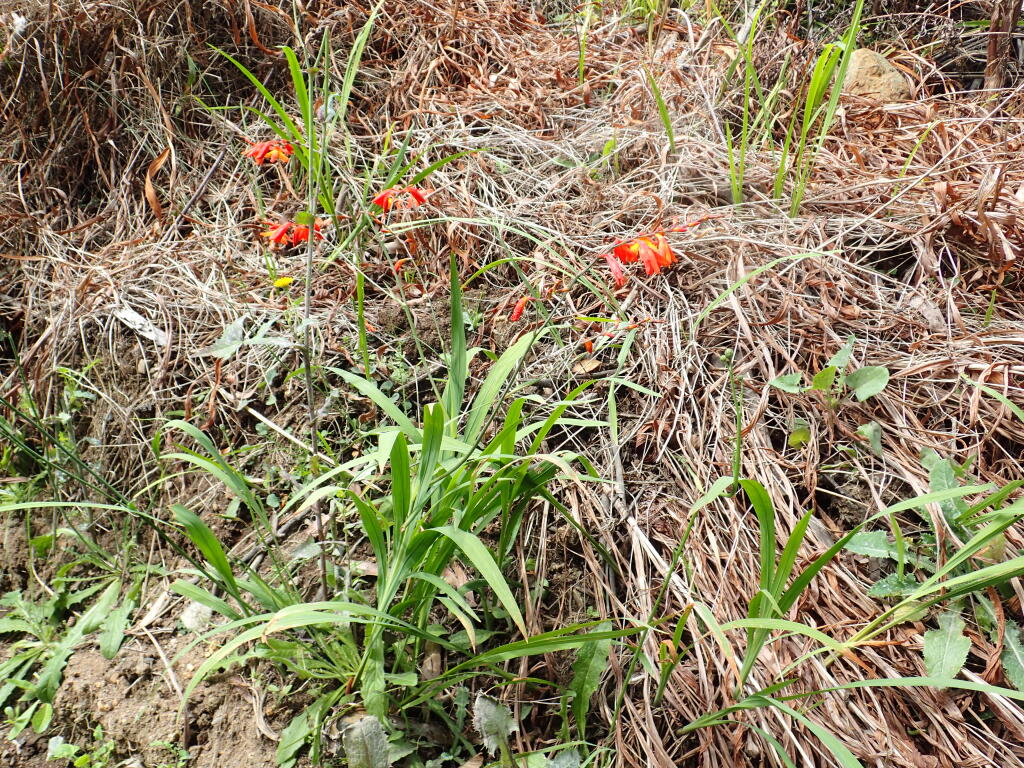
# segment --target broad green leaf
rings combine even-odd
[[[837,373],[837,368],[833,365],[829,365],[813,377],[810,389],[815,391],[830,392],[834,384]]]
[[[882,531],[862,531],[855,534],[847,543],[845,548],[852,553],[869,557],[883,559],[889,558],[898,559],[898,550],[895,544],[889,541],[887,534]]]
[[[810,441],[811,435],[808,423],[805,419],[797,418],[792,425],[788,436],[787,443],[790,448],[798,449],[802,447]]]
[[[342,732],[342,740],[348,768],[388,768],[391,764],[388,741],[380,720],[372,715],[368,715],[348,727]]]
[[[360,693],[366,710],[372,716],[386,717],[388,709],[388,701],[386,693],[385,666],[382,632],[379,627],[375,627],[367,635],[367,647],[364,657],[365,662],[361,677]]]
[[[1021,627],[1011,621],[1007,626],[1004,642],[1004,648],[1001,657],[1004,673],[1008,682],[1020,691],[1024,692],[1024,644],[1021,639]]]
[[[229,360],[245,344],[245,337],[244,328],[249,315],[243,314],[227,326],[217,341],[213,344],[198,351],[197,355],[217,357],[222,360]]]
[[[939,616],[939,629],[929,630],[924,633],[924,656],[925,666],[929,676],[944,678],[955,678],[960,672],[965,664],[971,645],[970,639],[964,635],[965,624],[958,610],[950,610]]]
[[[867,592],[867,596],[878,598],[904,597],[914,593],[919,588],[920,584],[914,576],[910,575],[901,576],[895,573],[887,576],[875,583]]]
[[[297,755],[312,733],[306,709],[291,719],[287,726],[281,731],[276,751],[276,758],[279,768],[290,768],[295,764]]]
[[[581,764],[581,759],[578,751],[574,748],[560,750],[554,757],[551,757],[546,768],[580,768]]]
[[[880,366],[867,366],[854,371],[846,377],[846,384],[853,392],[858,401],[862,402],[882,392],[889,381],[889,372],[887,368]]]
[[[390,453],[390,466],[393,519],[396,526],[402,527],[409,514],[412,500],[411,494],[410,459],[406,436],[403,432],[398,432]]]
[[[798,372],[789,374],[781,375],[772,380],[769,384],[785,392],[797,394],[804,391],[802,384],[803,374]]]
[[[76,745],[65,742],[64,736],[54,736],[48,740],[47,761],[66,760],[72,760],[79,754],[80,750]]]
[[[601,638],[587,643],[579,648],[573,667],[573,677],[568,688],[573,693],[572,708],[580,739],[585,739],[586,721],[591,698],[598,688],[607,668],[608,657],[611,647],[611,638]],[[598,627],[599,631],[611,630],[611,624],[606,622]]]
[[[129,618],[135,606],[135,601],[131,599],[125,599],[119,606],[111,611],[104,621],[99,638],[99,645],[100,651],[104,658],[111,659],[116,655],[123,641]]]
[[[73,642],[77,642],[98,629],[112,609],[120,594],[121,584],[120,580],[114,579],[96,601],[78,620],[67,637],[73,638]]]
[[[49,728],[53,715],[53,705],[47,702],[39,707],[34,714],[31,721],[32,730],[37,734],[42,734]]]

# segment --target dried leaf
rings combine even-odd
[[[147,201],[159,222],[163,224],[163,208],[158,197],[152,180],[162,167],[170,155],[170,147],[166,147],[149,165],[146,172],[144,192]]]

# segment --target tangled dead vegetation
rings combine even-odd
[[[556,585],[577,568],[604,618],[646,621],[655,588],[671,577],[667,614],[679,613],[698,595],[723,619],[741,618],[757,579],[757,528],[740,502],[720,501],[698,519],[684,555],[685,573],[665,573],[691,504],[720,476],[730,474],[737,427],[729,376],[719,357],[729,349],[740,378],[743,473],[768,487],[785,533],[808,507],[818,512],[806,558],[891,501],[929,490],[921,451],[971,459],[978,478],[1003,484],[1023,476],[1021,428],[1008,408],[973,385],[984,384],[1024,408],[1024,319],[1021,290],[1024,122],[1017,90],[991,99],[948,93],[888,107],[849,99],[821,153],[800,216],[788,217],[769,196],[778,158],[766,150],[749,155],[743,202],[732,206],[722,89],[735,50],[681,12],[668,16],[652,46],[646,32],[610,19],[590,29],[581,86],[577,37],[514,2],[437,4],[401,0],[382,9],[354,89],[348,139],[335,136],[336,150],[371,159],[389,130],[401,131],[424,166],[453,153],[467,153],[431,175],[430,219],[407,220],[409,240],[383,237],[375,250],[323,261],[313,293],[317,356],[327,365],[350,366],[355,264],[366,273],[380,366],[426,376],[410,345],[404,304],[431,361],[440,357],[449,254],[455,252],[466,271],[514,256],[517,264],[489,270],[473,286],[481,320],[472,343],[499,351],[533,323],[553,322],[569,343],[538,350],[528,372],[547,392],[564,391],[605,370],[658,394],[620,390],[616,437],[583,429],[559,438],[601,460],[606,491],[565,490],[566,503],[616,560],[624,579],[613,580],[586,541],[548,536],[553,521],[545,511],[528,527],[530,555]],[[292,16],[290,2],[23,2],[28,26],[4,52],[0,140],[1,323],[17,342],[22,376],[5,363],[0,392],[11,401],[27,390],[47,414],[61,409],[60,367],[77,370],[98,399],[79,416],[78,433],[95,441],[83,455],[130,494],[156,479],[149,457],[153,430],[173,411],[196,416],[228,445],[254,444],[267,428],[290,449],[307,427],[300,382],[293,304],[268,288],[267,255],[255,241],[261,221],[290,211],[239,160],[242,137],[256,138],[260,124],[240,110],[213,113],[200,107],[257,105],[250,86],[207,45],[229,50],[274,88],[287,78],[275,46],[329,39],[345,52],[368,16],[361,4],[325,1]],[[809,713],[871,766],[1024,765],[1024,714],[1011,702],[983,694],[865,689],[835,695]],[[611,726],[621,765],[776,765],[779,757],[750,729],[709,728],[683,740],[675,729],[731,701],[730,668],[709,637],[674,671],[661,706],[651,706],[657,680],[612,666],[605,691],[627,687],[625,716]],[[877,614],[879,602],[866,596],[873,565],[849,555],[825,570],[794,615],[842,637]],[[711,212],[721,216],[694,232],[670,236],[681,261],[663,278],[613,291],[600,257],[615,240]],[[818,372],[851,335],[857,338],[855,362],[888,367],[891,384],[870,402],[830,405],[815,393],[788,395],[768,386],[779,374]],[[810,691],[861,678],[920,674],[922,625],[910,623],[850,660],[803,665],[799,685]],[[833,764],[815,735],[767,709],[746,715],[804,766]],[[578,589],[565,587],[526,614],[533,632],[559,627],[583,610]],[[340,387],[321,402],[327,428],[342,432],[373,418],[372,407]],[[248,343],[221,366],[208,351],[232,324],[274,337],[276,344]],[[802,638],[784,637],[768,646],[763,657],[765,680],[807,651]],[[506,320],[517,295],[562,285],[568,288],[515,327]],[[638,326],[628,355],[585,319],[599,314]],[[672,116],[675,150],[669,148],[647,73],[653,71]],[[967,676],[982,679],[994,650],[978,635]],[[389,268],[395,254],[415,259],[416,280],[403,287]],[[867,443],[859,428],[873,420],[881,426],[880,452],[849,450]],[[607,387],[579,407],[606,419]],[[537,748],[552,734],[523,728],[521,748]],[[794,448],[787,438],[796,423],[807,424],[810,438]],[[211,490],[173,486],[168,490],[216,501]],[[296,273],[300,264],[279,256],[277,273]],[[361,179],[348,179],[348,195],[361,200]],[[1003,609],[1020,619],[1020,594]],[[610,695],[596,712],[611,719]],[[592,357],[578,345],[597,337]],[[249,460],[270,460],[265,447]]]

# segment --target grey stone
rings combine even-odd
[[[843,86],[843,91],[848,94],[869,98],[883,103],[908,100],[912,98],[911,88],[899,70],[880,54],[869,49],[864,48],[853,51]]]

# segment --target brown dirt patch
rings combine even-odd
[[[172,661],[173,676],[148,638],[130,642],[113,660],[106,660],[96,649],[86,648],[73,655],[66,668],[63,683],[55,700],[54,730],[43,737],[28,737],[0,748],[0,763],[6,768],[53,768],[58,764],[46,761],[47,741],[53,732],[60,732],[68,742],[88,746],[94,727],[102,725],[104,738],[115,742],[117,760],[127,759],[144,768],[151,768],[174,763],[166,744],[186,744],[192,757],[186,764],[191,768],[275,768],[276,743],[262,733],[258,725],[254,692],[236,675],[223,675],[199,686],[191,697],[184,715],[179,717],[180,697],[177,690],[186,686],[190,677],[205,657],[203,647],[191,650],[175,661],[190,641],[186,636],[160,640],[164,657]],[[289,707],[260,699],[260,716],[268,729],[278,734],[294,714]]]

